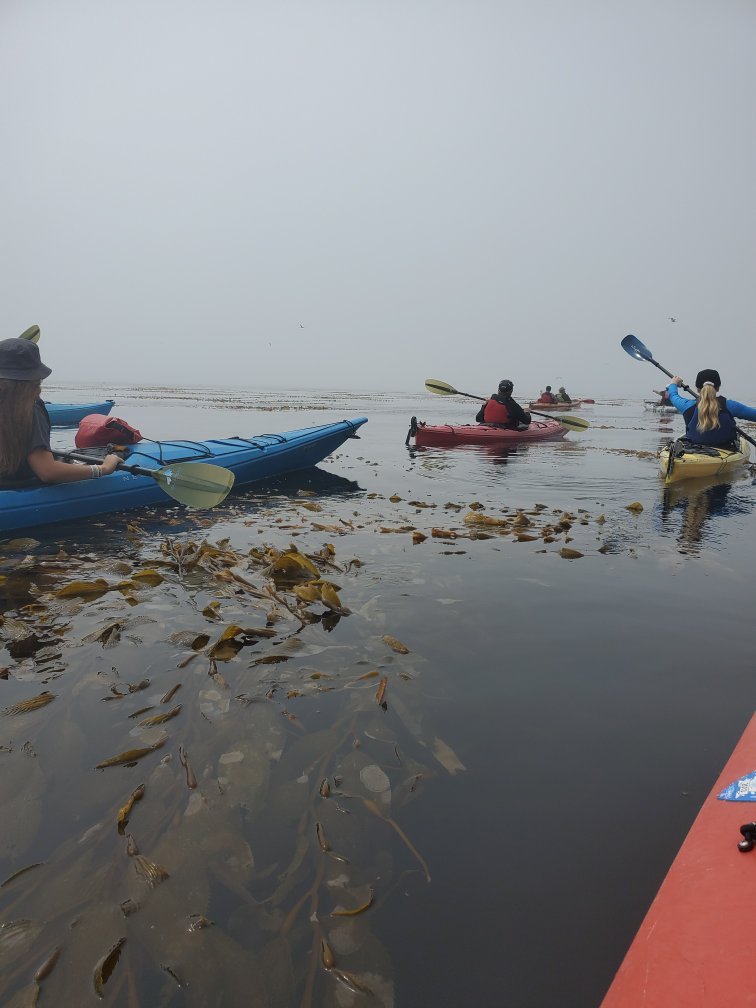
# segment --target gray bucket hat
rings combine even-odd
[[[38,346],[26,339],[16,338],[8,338],[0,342],[0,379],[6,379],[20,381],[28,381],[41,380],[48,377],[53,371],[42,363]]]

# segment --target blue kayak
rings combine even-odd
[[[252,438],[234,437],[201,441],[159,441],[143,440],[128,449],[127,463],[154,470],[176,462],[202,462],[226,467],[234,473],[236,488],[264,479],[315,466],[357,433],[368,418],[361,417],[331,424],[274,434],[262,434]],[[110,476],[66,484],[44,485],[37,483],[9,488],[0,487],[0,534],[52,523],[61,522],[150,505],[174,503],[153,478],[117,471]]]
[[[114,400],[107,400],[99,403],[79,404],[62,404],[45,402],[46,409],[53,427],[76,427],[84,417],[91,414],[108,415],[113,408]]]

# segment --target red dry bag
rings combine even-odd
[[[142,440],[142,435],[138,430],[120,418],[106,416],[99,414],[90,414],[80,421],[75,438],[75,444],[77,448],[100,447],[110,445],[130,445]]]

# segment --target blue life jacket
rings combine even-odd
[[[721,396],[717,396],[720,408],[719,417],[719,427],[702,432],[698,430],[698,410],[697,405],[689,408],[683,414],[686,424],[686,437],[693,443],[715,447],[729,447],[737,441],[737,435],[735,419],[726,407],[726,399]]]

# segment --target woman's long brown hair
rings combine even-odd
[[[14,475],[28,456],[34,405],[40,393],[41,385],[40,381],[23,381],[0,379],[0,477],[9,477]]]
[[[698,417],[697,428],[700,433],[719,428],[720,424],[719,417],[720,407],[717,395],[717,390],[711,384],[705,383],[701,390],[698,405]]]

